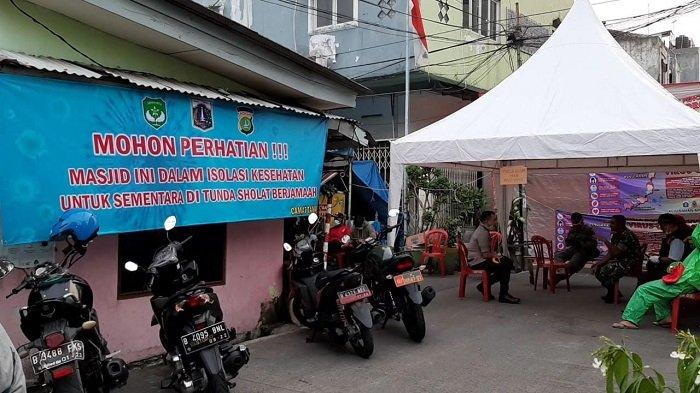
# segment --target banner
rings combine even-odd
[[[700,214],[700,173],[694,172],[645,172],[643,173],[589,173],[589,184],[590,214],[595,215],[609,216],[619,214],[635,216],[644,215],[658,215],[663,213],[684,214]]]
[[[664,235],[658,226],[656,218],[627,218],[627,226],[636,234],[639,239],[640,243],[647,243],[647,254],[654,255],[658,255],[661,241]],[[556,229],[554,245],[556,251],[564,250],[566,247],[565,240],[571,228],[571,213],[558,210],[555,213],[555,225]],[[583,214],[583,219],[584,223],[592,227],[597,235],[609,240],[612,234],[610,228],[610,217],[587,215]],[[607,248],[604,243],[599,241],[597,246],[603,255],[607,252]],[[696,223],[687,222],[690,225],[695,225]]]
[[[0,208],[6,245],[46,240],[51,227],[64,209],[85,208],[94,211],[99,221],[101,234],[117,233],[160,228],[165,217],[175,215],[181,225],[272,219],[308,214],[316,210],[327,130],[326,119],[191,97],[177,94],[15,75],[0,74],[0,135],[3,175],[0,179]]]

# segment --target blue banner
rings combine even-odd
[[[94,211],[99,221],[101,235],[160,228],[165,217],[175,214],[182,225],[274,219],[307,214],[317,206],[327,129],[326,119],[168,93],[26,76],[0,74],[0,135],[2,175],[0,179],[0,210],[2,217],[4,243],[15,244],[46,240],[51,226],[65,209],[84,208]]]

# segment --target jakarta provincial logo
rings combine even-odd
[[[144,118],[148,124],[157,130],[167,123],[167,115],[166,104],[164,100],[159,98],[153,98],[147,97],[142,100]]]
[[[205,100],[195,99],[191,99],[192,120],[193,126],[203,131],[208,131],[212,129],[214,125],[213,122],[213,106],[211,102]]]
[[[240,132],[246,135],[251,135],[254,131],[254,122],[253,118],[254,114],[252,109],[244,107],[237,107],[238,115],[238,127]]]

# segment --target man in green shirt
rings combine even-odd
[[[607,293],[601,298],[607,303],[612,303],[614,300],[614,282],[618,280],[628,273],[631,267],[640,257],[641,248],[638,238],[631,230],[626,227],[626,220],[625,216],[619,215],[614,215],[611,220],[610,226],[612,233],[611,240],[602,239],[608,248],[608,252],[604,259],[593,266],[592,272],[601,283],[603,287],[607,289]]]

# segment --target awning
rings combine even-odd
[[[316,112],[302,108],[275,103],[257,98],[230,93],[222,89],[218,89],[156,76],[151,74],[96,66],[85,66],[64,60],[30,55],[6,50],[0,50],[0,65],[7,64],[38,70],[107,81],[116,79],[121,82],[140,87],[170,92],[176,92],[211,99],[228,101],[243,105],[254,106],[293,112],[309,116],[328,117],[324,113]]]

